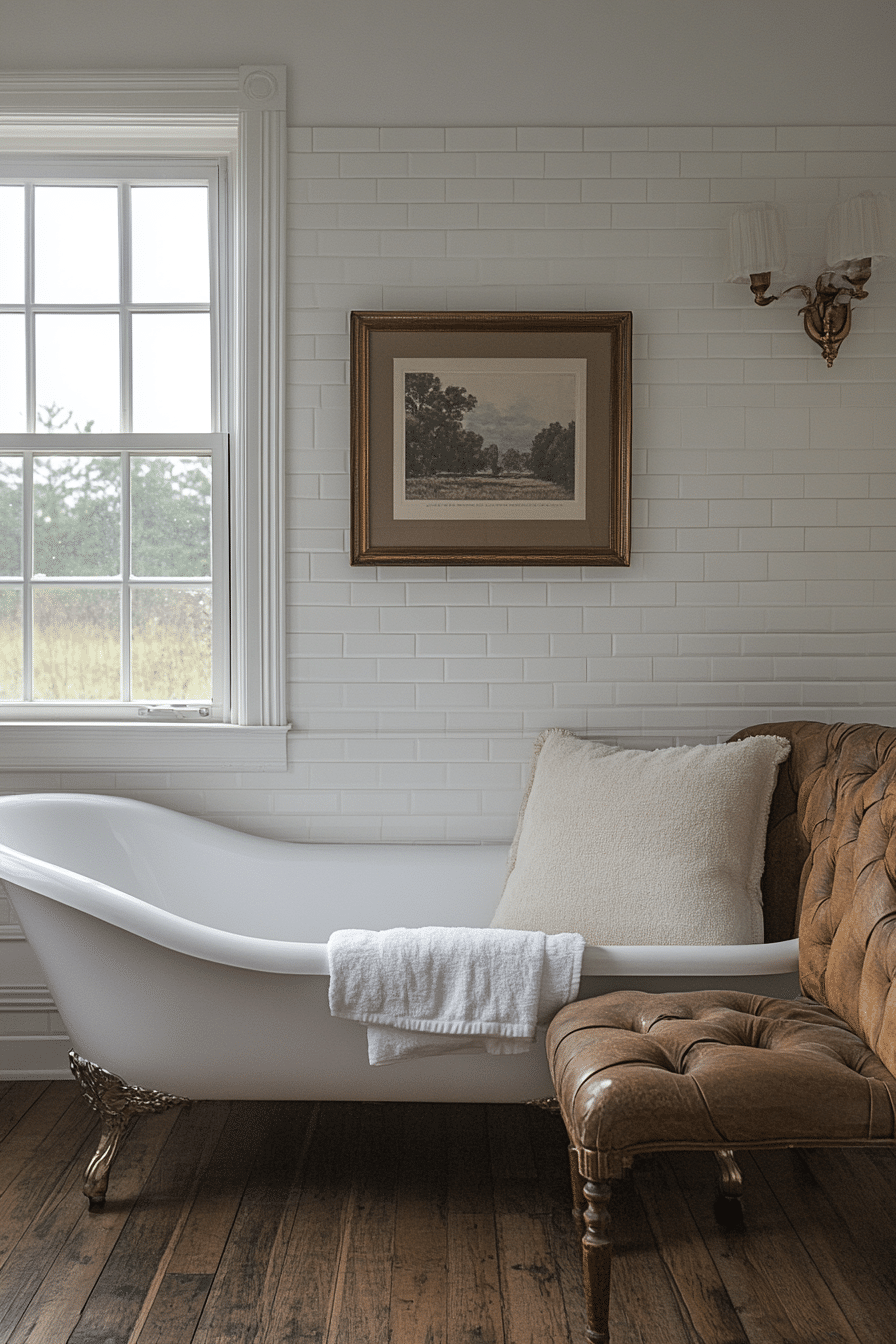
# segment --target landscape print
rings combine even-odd
[[[394,360],[394,517],[404,519],[571,519],[584,517],[585,360],[575,359],[396,359]]]

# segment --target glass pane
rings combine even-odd
[[[120,426],[119,318],[115,315],[99,314],[39,314],[35,316],[37,432],[119,432]]]
[[[23,475],[23,458],[19,457],[0,457],[0,575],[5,577],[22,575]]]
[[[211,460],[207,457],[133,457],[131,461],[131,572],[138,577],[211,577]]]
[[[185,186],[181,187],[134,187],[131,192],[132,246],[132,300],[138,303],[176,302],[208,303],[209,299],[208,187]]]
[[[116,589],[39,586],[33,591],[33,695],[35,700],[83,700],[106,701],[120,699],[120,591]]]
[[[24,186],[0,186],[0,303],[24,303],[25,251],[24,212]]]
[[[132,321],[133,374],[133,431],[138,432],[207,432],[211,429],[210,410],[210,320],[207,314],[134,314]]]
[[[49,186],[35,188],[35,301],[39,303],[117,303],[119,298],[118,188],[114,187]]]
[[[119,457],[55,456],[34,455],[33,555],[35,576],[112,577],[120,573],[121,485],[121,465]]]
[[[25,346],[25,319],[23,314],[0,314],[0,432],[16,433],[26,431],[26,379]]]
[[[23,673],[22,597],[21,589],[0,588],[0,700],[20,700],[23,696]]]
[[[211,700],[211,669],[212,625],[210,588],[142,587],[132,590],[132,700]]]

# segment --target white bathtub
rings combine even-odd
[[[268,1099],[521,1101],[553,1091],[540,1041],[529,1054],[498,1057],[476,1055],[427,1058],[376,1068],[367,1065],[364,1027],[329,1017],[326,939],[335,928],[488,924],[501,892],[507,851],[504,845],[429,845],[292,844],[256,838],[141,802],[104,796],[37,794],[0,798],[0,875],[78,1053],[131,1084],[194,1099]],[[784,997],[798,993],[796,941],[741,947],[586,948],[581,997],[632,985],[666,990],[721,985]]]

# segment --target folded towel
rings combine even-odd
[[[382,931],[342,930],[332,934],[328,944],[330,975],[329,998],[331,1014],[367,1023],[369,1063],[382,1064],[413,1055],[463,1052],[516,1053],[528,1050],[535,1039],[537,1023],[545,1023],[578,992],[584,939],[578,933],[558,934],[500,929],[428,927]]]

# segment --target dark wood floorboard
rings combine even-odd
[[[66,1344],[75,1329],[97,1282],[100,1278],[177,1121],[176,1113],[169,1112],[143,1118],[132,1129],[122,1145],[116,1169],[116,1183],[102,1212],[90,1214],[75,1182],[69,1195],[79,1211],[70,1234],[59,1247],[51,1266],[17,1322],[9,1321],[5,1332],[0,1335],[1,1344]],[[4,1315],[5,1281],[0,1273],[0,1318]],[[72,1084],[72,1098],[79,1101],[76,1084]],[[113,1334],[107,1337],[118,1344]],[[98,1124],[93,1132],[98,1137]]]
[[[579,1244],[570,1212],[566,1139],[558,1117],[532,1107],[318,1103],[206,1103],[136,1121],[112,1170],[106,1209],[91,1213],[79,1187],[97,1138],[97,1123],[72,1084],[23,1082],[0,1087],[0,1344],[585,1344]],[[745,1177],[745,1230],[723,1232],[713,1218],[716,1166],[707,1154],[653,1155],[613,1188],[614,1251],[611,1344],[888,1344],[896,1339],[896,1151],[855,1149],[739,1154]]]

